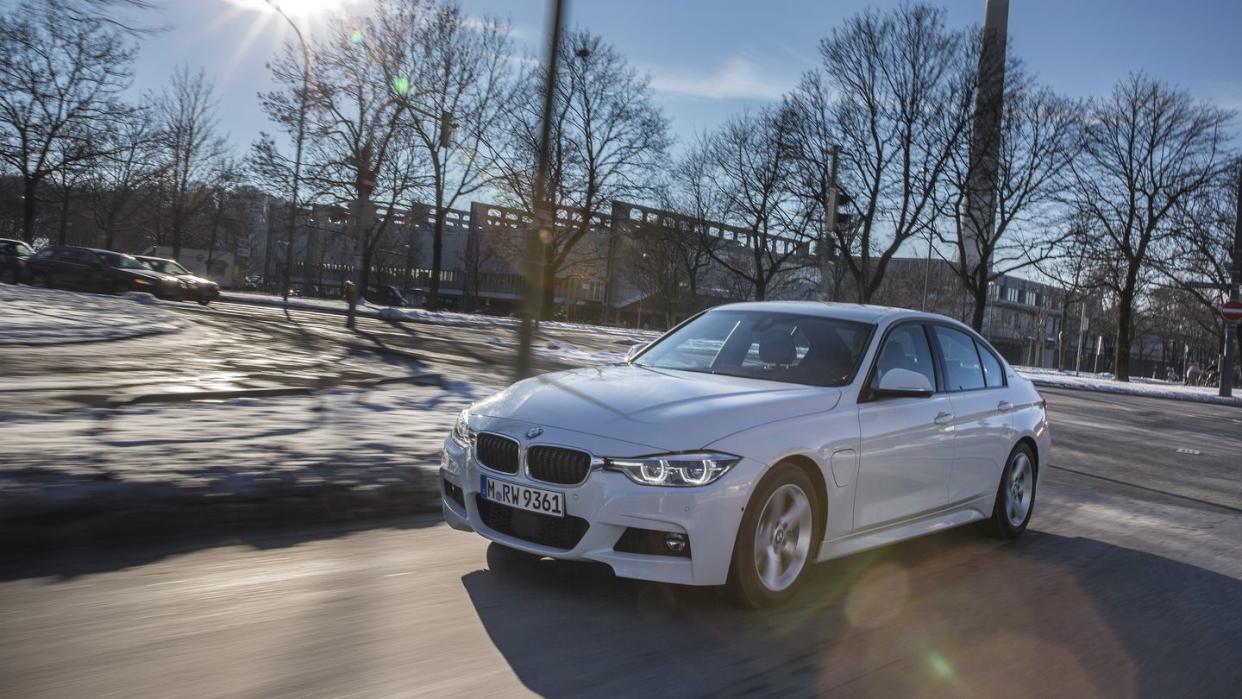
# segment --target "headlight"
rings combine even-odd
[[[695,453],[691,454],[672,454],[629,459],[606,459],[605,469],[622,472],[636,483],[644,485],[663,486],[699,486],[708,484],[716,480],[741,459],[737,456],[717,453]]]
[[[473,434],[468,427],[468,410],[463,410],[459,413],[451,434],[453,439],[459,446],[468,447],[472,440]]]
[[[134,278],[133,281],[135,284],[145,286],[150,285],[151,282],[143,278]]]

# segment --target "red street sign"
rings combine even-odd
[[[1237,322],[1242,321],[1242,301],[1228,301],[1221,306],[1221,314],[1224,318],[1226,322]]]

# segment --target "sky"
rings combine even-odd
[[[869,7],[892,7],[898,0],[568,0],[568,24],[584,27],[615,43],[634,65],[650,74],[656,100],[670,120],[677,142],[686,144],[733,113],[779,99],[817,59],[817,42],[847,17]],[[1012,50],[1043,81],[1064,94],[1081,97],[1106,94],[1129,71],[1140,70],[1187,89],[1194,95],[1242,111],[1242,0],[1012,0],[1009,23]],[[257,94],[270,86],[265,63],[282,41],[292,40],[292,31],[262,8],[262,0],[154,0],[157,10],[143,14],[142,21],[163,26],[165,30],[143,39],[135,69],[134,93],[161,90],[179,64],[202,69],[214,80],[219,99],[221,127],[240,151],[270,128],[260,110]],[[516,41],[533,56],[540,52],[547,0],[458,0],[468,13],[510,19]],[[963,27],[982,22],[984,0],[940,0],[953,26]],[[284,0],[285,6],[347,2],[364,9],[368,0]],[[314,12],[293,16],[311,32],[321,25]]]

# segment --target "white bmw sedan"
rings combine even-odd
[[[761,302],[724,305],[694,316],[616,365],[572,370],[529,378],[463,411],[443,447],[441,474],[444,516],[450,525],[531,555],[606,562],[619,576],[691,585],[728,585],[741,602],[754,606],[773,606],[793,595],[809,564],[971,522],[980,522],[1000,537],[1018,537],[1030,520],[1041,465],[1046,464],[1051,443],[1044,402],[1029,381],[1017,375],[987,342],[963,324],[941,316],[883,307],[807,302]]]

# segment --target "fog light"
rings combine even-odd
[[[686,535],[678,533],[668,533],[665,538],[665,545],[668,550],[675,554],[679,554],[685,551],[687,544]]]

